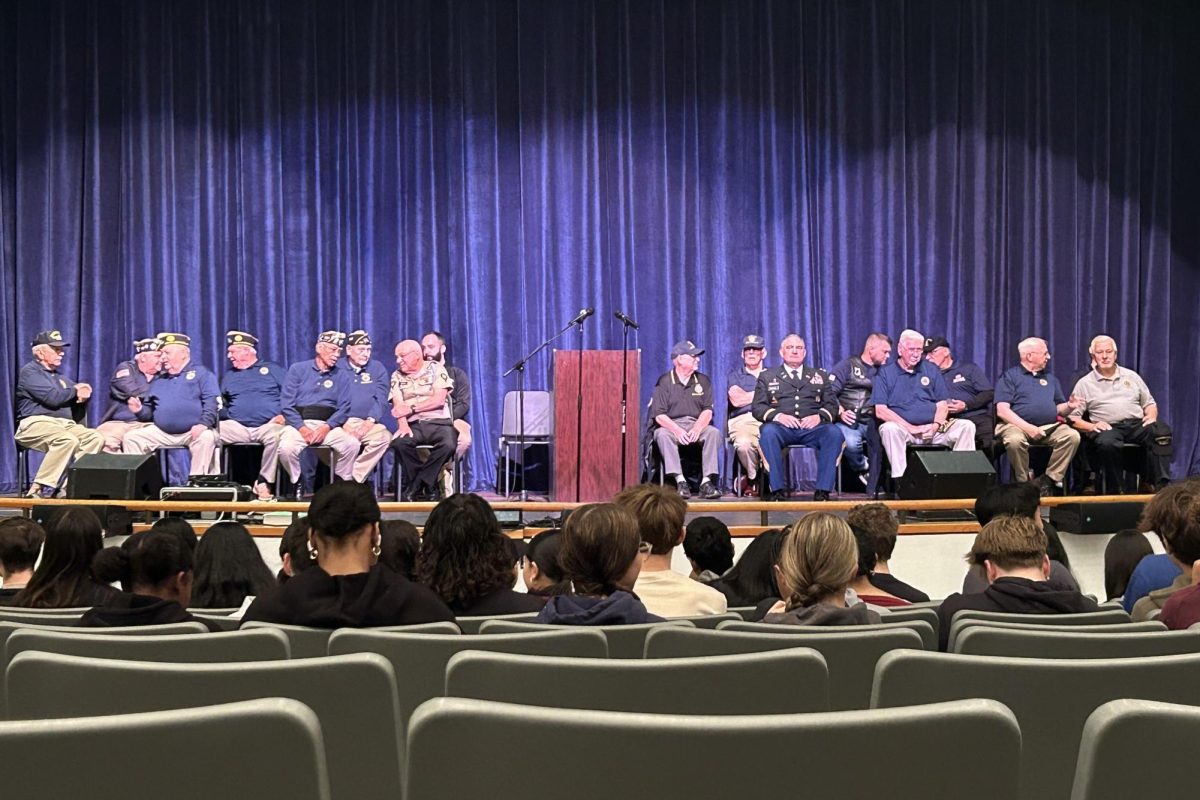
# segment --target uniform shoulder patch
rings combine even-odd
[[[116,378],[122,378],[130,376],[130,370],[127,368],[122,368],[117,370],[114,376]]]

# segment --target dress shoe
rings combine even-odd
[[[826,490],[815,490],[813,497],[813,502],[821,502],[828,501],[830,497],[830,492]]]
[[[723,495],[712,482],[705,480],[707,481],[702,482],[699,488],[700,497],[705,500],[713,500],[718,499]]]
[[[784,489],[772,491],[768,490],[762,499],[768,502],[786,502],[790,501],[790,492]]]
[[[691,493],[689,485],[683,481],[679,481],[675,486],[680,497],[686,500],[691,498]]]

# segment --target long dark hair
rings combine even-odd
[[[92,560],[103,548],[103,532],[100,520],[91,509],[83,507],[57,509],[46,522],[46,536],[41,562],[27,585],[14,599],[15,606],[35,608],[62,608],[94,605],[105,588],[115,591],[96,582],[91,571]]]
[[[708,584],[726,594],[730,606],[752,606],[769,597],[777,597],[779,592],[775,582],[773,568],[778,561],[784,535],[782,529],[770,529],[761,533],[753,539],[736,563],[720,578]]]
[[[543,532],[529,540],[525,553],[523,557],[536,564],[539,571],[552,584],[536,591],[533,587],[527,587],[528,593],[543,596],[565,595],[571,593],[571,583],[566,577],[559,559],[559,555],[562,544],[561,529],[555,528]]]
[[[1127,529],[1118,532],[1107,544],[1104,554],[1104,571],[1106,600],[1124,596],[1129,580],[1138,563],[1146,556],[1152,554],[1153,550],[1145,535],[1135,529]]]
[[[476,600],[503,589],[511,589],[515,578],[513,561],[496,517],[490,506],[476,494],[459,493],[446,498],[437,505],[425,523],[423,542],[417,556],[414,574],[415,580],[428,586],[451,607],[468,607]]]
[[[210,526],[201,538],[195,554],[195,575],[191,606],[201,608],[227,608],[240,606],[247,596],[257,596],[273,589],[276,584],[274,577],[264,562],[257,546],[245,526],[235,522],[221,522]]]

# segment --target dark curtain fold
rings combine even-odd
[[[193,335],[196,360],[222,370],[224,330],[241,327],[260,335],[262,356],[285,364],[308,357],[320,329],[366,327],[390,369],[392,343],[437,327],[475,383],[470,484],[493,485],[505,368],[588,305],[599,309],[582,339],[573,333],[561,346],[619,347],[618,308],[641,322],[644,400],[675,339],[692,338],[708,349],[702,368],[722,387],[745,332],[805,334],[813,362],[827,366],[860,348],[866,332],[910,327],[949,337],[957,354],[995,375],[1014,361],[1020,337],[1045,336],[1063,378],[1085,363],[1089,337],[1104,331],[1118,339],[1122,361],[1143,373],[1177,433],[1176,476],[1200,471],[1198,360],[1197,14],[1191,3],[1073,0],[852,0],[683,2],[522,0],[159,2],[19,0],[0,4],[0,352],[0,394],[8,397],[34,331],[59,326],[78,342],[65,365],[74,375],[100,385],[134,338],[171,328]],[[530,364],[529,387],[549,385],[549,356]],[[14,459],[0,461],[0,488],[15,485]],[[12,438],[12,407],[0,407],[0,439]]]

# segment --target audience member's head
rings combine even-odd
[[[1123,596],[1131,576],[1138,563],[1147,555],[1152,553],[1153,549],[1143,533],[1135,529],[1128,529],[1117,532],[1109,541],[1104,552],[1104,571],[1106,599],[1118,598]]]
[[[378,523],[382,517],[372,487],[352,481],[339,481],[321,488],[313,497],[308,516],[310,552],[319,567],[326,569],[335,564],[337,574],[357,574],[369,571],[379,551]]]
[[[153,523],[150,530],[154,532],[168,532],[180,537],[181,541],[185,542],[194,553],[198,545],[198,537],[192,525],[185,518],[174,516],[168,516],[160,518]]]
[[[985,525],[997,516],[1005,515],[1029,517],[1037,522],[1042,527],[1047,538],[1047,553],[1050,559],[1058,562],[1069,569],[1070,565],[1069,557],[1056,531],[1042,523],[1039,510],[1040,496],[1036,485],[1032,482],[1024,482],[1004,484],[991,487],[976,501],[975,512],[977,520],[981,527]]]
[[[1046,552],[1047,538],[1041,525],[1028,516],[999,515],[984,525],[973,543],[969,557],[972,563],[984,565],[989,584],[1000,577],[1012,576],[1023,577],[1041,581],[1048,580],[1050,575],[1050,563]]]
[[[1158,492],[1146,506],[1139,522],[1138,529],[1144,532],[1152,531],[1159,536],[1167,553],[1189,574],[1194,562],[1200,558],[1200,478],[1190,478],[1184,481],[1171,484]]]
[[[714,517],[704,516],[693,519],[686,527],[686,536],[684,540],[684,551],[692,566],[692,578],[706,572],[721,576],[732,567],[734,556],[734,547],[729,529],[725,523]]]
[[[103,552],[103,559],[97,558],[97,570],[115,577],[135,594],[176,602],[185,607],[191,603],[194,581],[194,555],[179,536],[170,532],[152,530],[129,538],[121,547],[106,548]]]
[[[46,535],[41,561],[25,588],[15,597],[15,605],[36,608],[53,608],[80,607],[91,605],[94,581],[91,570],[92,559],[103,547],[102,523],[91,509],[84,507],[69,507],[56,510],[46,522],[45,531]]]
[[[851,523],[850,528],[855,540],[857,549],[857,563],[856,576],[862,578],[868,578],[874,570],[877,562],[877,556],[875,536],[871,531]]]
[[[5,589],[15,589],[24,587],[31,576],[39,553],[45,538],[45,531],[38,523],[23,517],[11,517],[0,521],[0,578]]]
[[[425,522],[423,541],[417,556],[414,574],[417,581],[428,586],[452,608],[464,608],[497,591],[511,589],[515,580],[514,564],[498,521],[489,504],[476,494],[457,493],[439,502]]]
[[[309,525],[307,515],[294,520],[286,529],[280,541],[279,552],[282,564],[281,569],[276,577],[278,582],[282,584],[299,572],[315,565],[315,561],[311,558],[309,547]]]
[[[774,571],[783,544],[784,534],[783,529],[769,529],[761,533],[752,540],[735,564],[718,580],[710,584],[725,593],[730,606],[753,606],[767,598],[776,596],[778,592]]]
[[[542,532],[528,541],[523,560],[523,579],[529,593],[544,596],[570,594],[570,583],[565,577],[559,559],[562,538],[561,529],[555,528]]]
[[[858,567],[858,546],[849,526],[840,518],[828,513],[813,513],[805,516],[792,525],[784,540],[776,570],[776,578],[781,596],[788,610],[799,607],[807,607],[823,602],[844,605],[845,590],[853,579]]]
[[[898,536],[898,521],[894,513],[883,503],[869,503],[853,507],[847,514],[846,521],[852,528],[859,528],[869,533],[873,538],[877,563],[877,567],[885,566],[892,557]]]
[[[613,498],[613,502],[627,509],[637,521],[641,539],[651,545],[651,554],[658,556],[669,555],[684,537],[684,520],[688,505],[675,490],[652,484],[642,484],[624,489]]]
[[[631,591],[641,569],[642,552],[649,552],[649,543],[643,548],[637,519],[628,509],[615,503],[581,505],[572,513],[564,524],[559,555],[559,561],[566,579],[572,583],[575,593],[581,595],[606,597],[619,590]]]
[[[405,520],[393,520],[380,521],[380,549],[379,562],[407,578],[412,578],[418,552],[421,546],[421,538],[415,525]]]
[[[273,589],[277,583],[266,565],[256,544],[245,526],[236,522],[219,522],[208,528],[199,542],[195,555],[195,578],[192,594],[192,604],[199,608],[236,608],[241,606],[247,597],[255,597]]]

